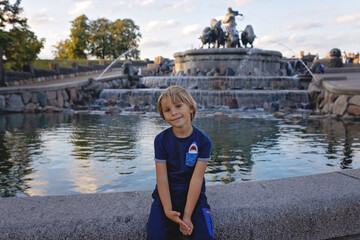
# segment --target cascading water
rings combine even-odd
[[[189,90],[197,104],[202,108],[209,109],[218,108],[226,106],[232,108],[238,108],[242,109],[248,107],[261,108],[265,102],[270,103],[277,103],[282,107],[300,106],[306,104],[308,100],[307,91],[291,90],[214,90],[210,91],[204,90]],[[102,91],[99,98],[106,99],[114,99],[118,102],[127,103],[134,106],[146,106],[150,105],[155,106],[158,98],[164,89],[155,89],[107,89]]]
[[[100,98],[107,100],[112,99],[117,101],[118,105],[123,106],[142,106],[148,109],[149,104],[153,110],[158,98],[164,88],[173,85],[179,85],[189,90],[201,108],[209,109],[220,108],[240,109],[253,108],[262,108],[265,104],[269,105],[276,104],[280,108],[295,107],[302,107],[308,103],[308,95],[306,90],[302,90],[299,81],[296,77],[280,76],[275,73],[280,70],[281,53],[277,52],[257,49],[210,49],[192,50],[182,53],[175,53],[175,68],[178,71],[187,72],[191,69],[202,70],[216,67],[224,69],[236,69],[235,73],[246,73],[233,76],[180,76],[175,74],[175,76],[154,76],[144,77],[140,79],[141,86],[145,86],[145,89],[109,89],[101,91]]]

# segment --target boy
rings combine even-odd
[[[214,239],[212,219],[211,212],[205,194],[205,183],[204,174],[210,157],[211,147],[211,141],[205,134],[192,125],[196,110],[196,103],[188,91],[180,86],[171,86],[162,93],[158,100],[157,107],[161,117],[172,126],[157,135],[154,142],[155,152],[156,173],[157,185],[152,195],[154,201],[152,205],[147,226],[147,230],[148,234],[147,239],[175,239],[180,238],[182,234],[190,236],[190,239]]]

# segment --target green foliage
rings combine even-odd
[[[94,21],[91,21],[90,26],[89,52],[92,56],[95,56],[102,59],[105,59],[110,57],[113,42],[111,40],[111,34],[110,30],[111,22],[108,20],[104,18],[100,18]]]
[[[84,14],[71,21],[72,25],[70,38],[59,42],[54,46],[56,50],[54,52],[56,59],[85,59],[90,55],[102,59],[114,59],[131,48],[138,46],[141,35],[139,31],[139,27],[130,19],[117,19],[114,23],[105,18],[100,18],[96,20],[90,21]],[[126,58],[131,57],[139,59],[140,50],[135,50],[125,56]]]
[[[35,60],[43,45],[45,40],[43,39],[38,40],[35,34],[29,30],[27,23],[27,19],[19,16],[23,10],[20,6],[21,0],[16,0],[14,4],[11,4],[9,0],[0,0],[0,53],[2,53],[0,57],[0,85],[3,85],[3,79],[1,75],[3,68],[3,53],[6,57],[6,66],[14,70],[22,70],[23,64],[28,64]]]
[[[138,46],[139,39],[142,37],[139,31],[139,27],[130,19],[124,19],[122,20],[118,19],[111,25],[110,30],[112,37],[112,41],[114,42],[113,47],[111,53],[111,58],[116,58],[123,53],[129,49]],[[139,58],[139,50],[136,49],[125,56],[127,58],[130,56],[134,58]]]
[[[89,31],[88,18],[83,14],[71,22],[72,24],[69,47],[69,58],[74,59],[86,59],[87,57],[86,53],[85,53],[89,39]]]
[[[33,62],[37,57],[41,49],[44,45],[45,39],[38,40],[35,34],[26,27],[21,28],[14,28],[9,31],[9,35],[13,40],[9,42],[7,46],[4,51],[7,60],[6,61],[9,65],[12,70],[18,71],[22,71],[24,64],[29,64]]]

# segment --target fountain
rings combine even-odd
[[[287,76],[284,72],[286,65],[280,52],[253,48],[230,47],[224,48],[193,49],[174,53],[174,61],[175,65],[171,74],[167,76],[148,76],[140,78],[138,85],[145,89],[106,89],[101,92],[100,98],[107,100],[111,99],[135,106],[142,106],[149,110],[149,105],[154,106],[163,89],[174,84],[187,88],[191,93],[201,108],[207,109],[222,108],[238,109],[255,108],[261,108],[275,104],[281,108],[302,108],[308,103],[308,95],[296,76]],[[226,17],[226,36],[233,35],[239,37],[234,21],[236,16],[243,15],[231,10]],[[220,21],[212,18],[210,27],[205,28],[209,31],[206,36],[216,35],[211,39],[215,41],[214,46],[220,46],[217,42],[216,32],[221,32],[225,27],[219,28]],[[249,24],[252,35],[251,44],[255,36],[252,28]],[[243,44],[250,42],[242,37]],[[202,36],[202,41],[206,37]]]

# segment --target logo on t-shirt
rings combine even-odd
[[[197,142],[193,142],[190,146],[188,152],[186,154],[186,165],[190,167],[193,167],[195,164],[197,159],[198,153],[198,147],[196,143]]]
[[[190,145],[189,150],[188,152],[191,153],[198,153],[198,148],[196,142],[194,142]]]

